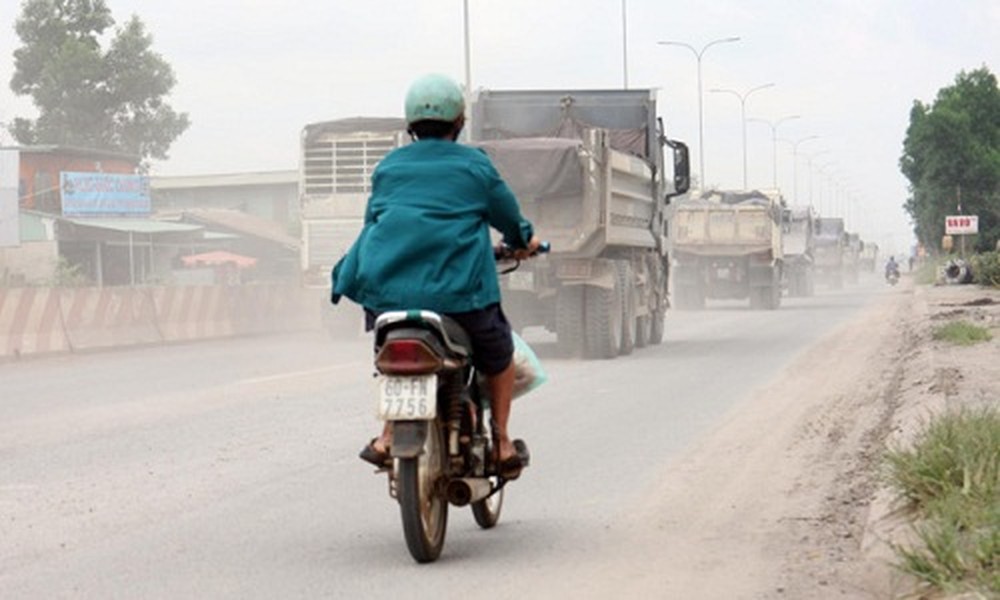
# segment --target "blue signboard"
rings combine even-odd
[[[139,217],[149,216],[151,210],[151,203],[149,181],[148,177],[140,175],[130,175],[90,172],[61,172],[60,184],[63,216],[76,217],[134,216]]]

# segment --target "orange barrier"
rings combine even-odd
[[[183,286],[155,288],[153,294],[159,330],[164,341],[183,341],[231,336],[235,333],[227,288],[222,286]]]
[[[68,351],[70,347],[62,325],[58,291],[46,288],[17,288],[13,289],[0,289],[0,358],[18,358],[25,355]]]
[[[72,350],[80,350],[156,343],[163,340],[157,325],[157,317],[151,291],[145,288],[109,287],[105,288],[81,288],[63,291],[61,295],[64,328]]]
[[[59,289],[37,288],[0,289],[0,359],[17,358],[23,355],[216,338],[245,334],[255,334],[306,329],[319,327],[319,315],[316,309],[317,291],[278,285],[253,286],[194,286],[137,288],[123,287]]]

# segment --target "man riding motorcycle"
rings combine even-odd
[[[894,256],[890,256],[885,266],[885,276],[887,279],[892,275],[899,276],[899,265],[895,262]]]
[[[428,75],[413,82],[405,98],[405,116],[413,143],[390,152],[377,166],[372,176],[372,189],[360,235],[332,272],[332,302],[345,295],[365,308],[369,330],[377,314],[387,311],[420,308],[446,315],[457,321],[469,334],[473,347],[473,361],[478,371],[486,376],[498,443],[497,458],[501,473],[508,479],[517,478],[526,461],[526,446],[519,454],[507,431],[515,376],[511,328],[501,308],[499,286],[489,228],[497,229],[517,259],[528,258],[541,244],[534,235],[532,224],[522,216],[516,199],[484,151],[455,143],[464,125],[465,99],[457,83],[442,75]],[[361,459],[381,467],[390,461],[391,432],[387,426],[379,437],[372,440],[360,453]]]

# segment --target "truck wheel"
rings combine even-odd
[[[585,312],[585,333],[584,340],[585,354],[587,358],[597,358],[610,359],[616,357],[620,353],[622,337],[622,304],[623,296],[617,277],[614,280],[614,287],[610,289],[596,286],[587,286],[584,292]]]
[[[653,313],[648,313],[637,318],[636,323],[636,333],[635,344],[636,348],[643,348],[649,345],[652,334]]]
[[[557,292],[556,303],[556,330],[558,346],[563,353],[572,357],[580,356],[583,350],[584,328],[584,286],[580,285],[561,286]]]
[[[776,284],[773,284],[765,289],[767,295],[766,300],[765,309],[770,310],[775,310],[779,308],[781,303],[782,294],[780,286]]]
[[[635,347],[637,326],[636,307],[636,293],[631,265],[625,261],[617,261],[615,264],[617,277],[622,296],[622,336],[620,348],[620,355],[626,355],[631,354]]]
[[[662,343],[665,331],[665,309],[657,309],[652,312],[650,316],[651,323],[650,328],[650,335],[649,342],[653,345],[658,345]]]

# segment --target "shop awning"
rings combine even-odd
[[[193,255],[183,256],[181,259],[184,265],[189,267],[200,266],[212,266],[230,264],[234,265],[238,268],[249,268],[255,266],[257,262],[256,258],[241,255],[225,251],[212,251]]]

